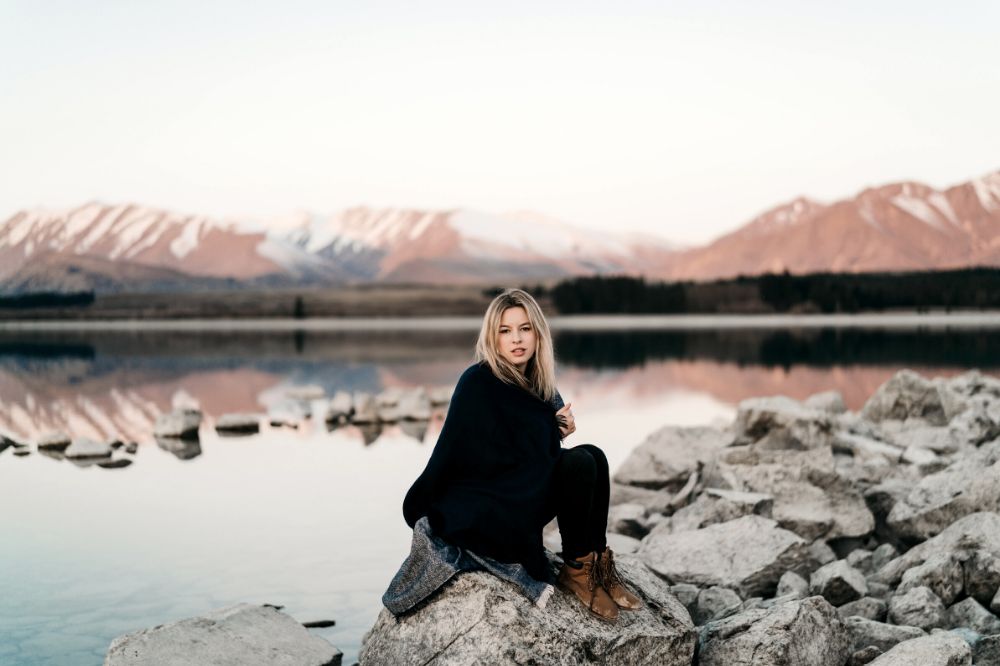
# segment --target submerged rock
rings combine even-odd
[[[702,666],[732,666],[738,664],[766,666],[843,666],[851,654],[851,641],[846,627],[830,604],[820,597],[810,597],[802,600],[791,600],[776,604],[769,608],[752,609],[706,625],[702,631],[699,643],[698,664]]]
[[[590,614],[572,594],[556,589],[543,610],[528,600],[513,585],[485,572],[461,573],[423,605],[398,619],[384,608],[373,627],[364,637],[360,655],[362,666],[425,664],[591,664],[628,665],[640,663],[691,666],[697,635],[686,608],[670,593],[667,585],[633,557],[615,558],[625,578],[646,603],[643,609],[621,614],[616,624],[608,623]]]
[[[112,642],[105,659],[104,666],[188,666],[195,663],[201,666],[267,663],[308,666],[340,666],[343,653],[323,639],[313,635],[291,617],[271,607],[239,604],[199,616],[120,636]]]

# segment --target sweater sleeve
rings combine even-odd
[[[482,412],[487,399],[484,383],[478,367],[474,365],[464,373],[455,388],[443,426],[431,456],[424,470],[408,491],[403,503],[403,514],[408,525],[412,528],[420,517],[427,515],[429,505],[435,497],[453,478],[456,468],[461,464],[459,448],[476,432],[476,428],[483,426]]]

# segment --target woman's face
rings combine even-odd
[[[529,361],[533,356],[536,350],[536,333],[529,321],[524,307],[517,306],[509,308],[502,313],[499,332],[499,342],[500,352],[503,357],[518,368],[523,374]]]

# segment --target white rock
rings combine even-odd
[[[336,392],[330,401],[325,413],[324,418],[326,422],[342,421],[348,419],[352,414],[354,410],[351,394],[346,391],[341,391]]]
[[[154,437],[165,438],[196,439],[202,418],[201,412],[193,409],[182,409],[159,415],[154,427]]]
[[[42,450],[58,451],[63,450],[71,445],[71,440],[67,434],[60,432],[53,432],[45,435],[40,438],[36,445],[37,449]]]
[[[65,449],[64,454],[68,459],[85,459],[108,458],[112,455],[112,448],[108,442],[99,442],[85,438],[80,438],[73,441],[71,445]]]
[[[340,666],[342,653],[322,638],[312,635],[299,623],[289,616],[269,607],[240,604],[210,612],[204,615],[120,636],[112,642],[105,659],[105,666],[201,666],[249,664]]]
[[[356,424],[373,424],[378,423],[379,417],[375,400],[370,394],[360,392],[356,392],[353,396],[354,413],[351,421]]]

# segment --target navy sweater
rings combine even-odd
[[[520,563],[538,580],[551,580],[551,575],[542,544],[542,528],[556,515],[550,489],[552,475],[560,454],[560,434],[555,417],[556,407],[521,388],[499,380],[484,363],[466,369],[456,386],[442,431],[425,469],[409,490],[403,504],[404,518],[412,528],[421,516],[427,516],[434,534],[455,545],[502,562]]]

